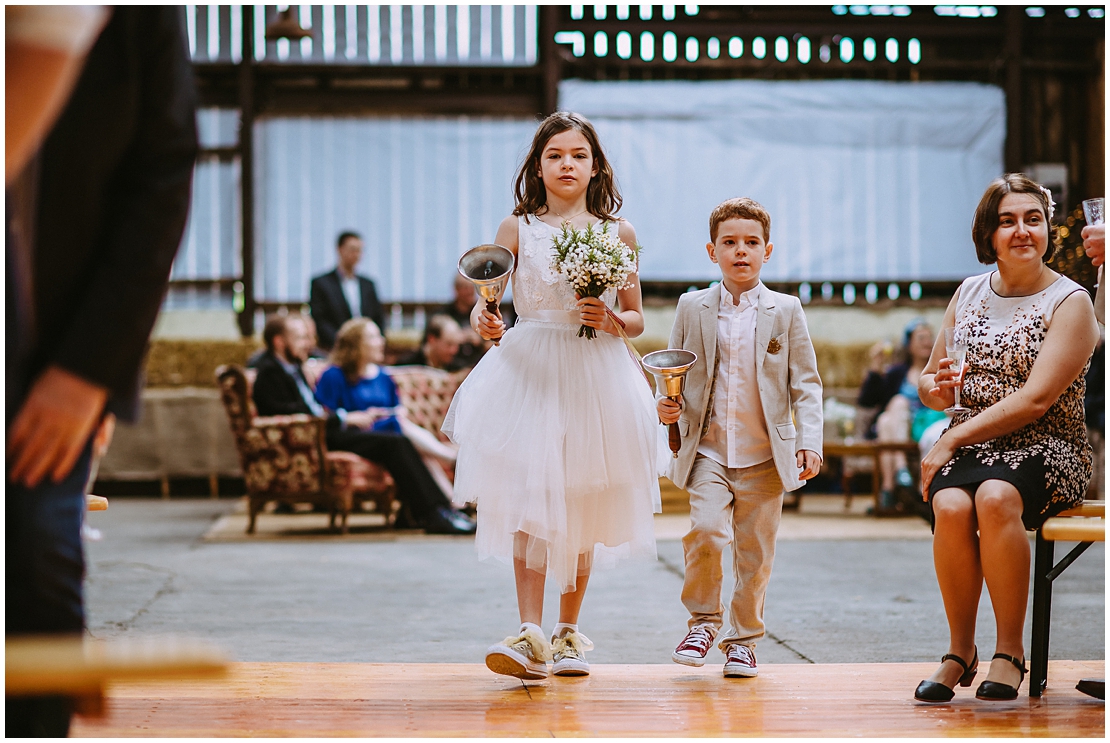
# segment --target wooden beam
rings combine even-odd
[[[254,12],[243,12],[242,35],[242,60],[238,67],[238,101],[240,116],[238,143],[240,154],[240,184],[241,250],[243,305],[238,317],[239,330],[243,337],[251,337],[254,332],[254,317],[256,308],[254,272],[254,207],[253,128],[255,116],[254,90],[255,86],[254,65]]]
[[[560,50],[554,40],[554,36],[559,20],[559,7],[552,5],[542,5],[538,33],[540,37],[540,64],[542,68],[542,111],[545,116],[557,111],[558,99],[558,86],[562,76],[562,62]]]
[[[1004,153],[1005,169],[1009,172],[1020,172],[1024,167],[1023,132],[1026,114],[1022,106],[1024,81],[1022,68],[1023,46],[1023,30],[1025,15],[1024,8],[1019,6],[1007,6],[1002,9],[1004,15],[1006,32],[1005,39],[1005,53],[1006,75],[1005,87],[1007,114],[1007,127]]]

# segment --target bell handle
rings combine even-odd
[[[492,298],[486,301],[486,310],[491,314],[500,316],[498,302]],[[498,336],[497,338],[491,339],[495,346],[499,346],[499,342],[502,336]]]
[[[678,424],[679,423],[675,422],[668,425],[668,439],[669,447],[672,452],[673,458],[677,458],[681,445],[681,435]],[[670,399],[677,403],[681,401],[681,396],[670,396]]]
[[[672,452],[674,458],[677,458],[681,445],[681,437],[677,423],[673,423],[668,426],[668,431],[669,447]]]

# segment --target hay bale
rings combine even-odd
[[[146,361],[146,386],[151,387],[216,387],[215,370],[221,364],[245,364],[249,357],[261,348],[262,344],[257,339],[250,338],[233,341],[223,340],[192,340],[158,339],[152,341]]]

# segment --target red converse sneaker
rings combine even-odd
[[[726,662],[724,666],[724,677],[735,677],[749,678],[758,676],[758,669],[754,649],[747,646],[733,643],[727,646],[726,653]]]
[[[711,647],[717,633],[710,625],[695,625],[672,653],[672,660],[677,663],[685,665],[699,667],[704,664],[706,654]]]

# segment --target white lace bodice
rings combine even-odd
[[[573,290],[564,276],[552,267],[553,237],[561,230],[544,222],[534,215],[518,217],[518,249],[516,267],[513,276],[513,298],[514,310],[522,317],[533,311],[575,311],[577,304]],[[615,300],[615,290],[610,289],[602,297],[603,301],[612,308]]]

